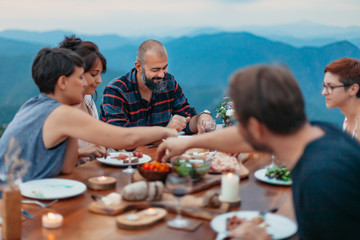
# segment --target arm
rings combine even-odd
[[[197,117],[195,109],[191,107],[190,106],[187,99],[178,83],[174,80],[173,79],[174,87],[174,97],[173,116],[178,115],[182,116],[186,118],[191,117],[190,121],[187,121],[188,123],[185,129],[183,130],[187,133],[196,133],[197,131],[196,127],[192,129],[190,123],[195,116],[196,120],[196,124],[197,122]]]
[[[172,129],[161,127],[140,127],[124,128],[111,125],[97,120],[82,111],[66,105],[62,105],[54,110],[47,118],[44,124],[44,143],[47,148],[55,146],[69,137],[77,138],[99,145],[116,149],[130,149],[166,138],[172,136],[176,136],[177,132]]]
[[[77,160],[78,158],[78,140],[75,138],[69,138],[67,144],[64,161],[61,171],[62,174],[70,174],[74,168]]]
[[[253,151],[252,147],[250,146],[240,134],[236,126],[232,126],[219,131],[194,136],[190,138],[172,138],[168,139],[160,145],[157,151],[157,159],[161,159],[165,161],[169,160],[172,156],[180,155],[188,149],[193,148],[202,148],[215,149],[224,152],[235,153],[242,152],[246,152]]]

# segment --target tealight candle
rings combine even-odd
[[[114,188],[116,184],[116,179],[113,177],[101,176],[99,177],[93,177],[89,179],[88,180],[88,187],[95,190],[106,190]]]
[[[157,210],[156,210],[152,208],[148,208],[145,212],[146,215],[153,216],[157,214]]]
[[[221,193],[220,200],[223,201],[230,202],[234,202],[239,201],[239,176],[232,173],[227,173],[222,176],[221,187]]]
[[[64,217],[60,214],[51,212],[48,212],[48,213],[42,216],[42,226],[45,228],[53,229],[54,228],[58,228],[62,226],[63,218]]]
[[[127,220],[131,221],[135,221],[139,219],[139,216],[135,214],[127,214],[126,217]]]

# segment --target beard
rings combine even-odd
[[[254,139],[248,130],[245,130],[242,135],[243,135],[244,139],[252,146],[254,150],[261,152],[273,153],[273,150],[269,147],[262,143],[260,143]]]
[[[167,84],[163,80],[164,78],[155,77],[150,79],[151,78],[147,78],[145,74],[145,73],[144,69],[141,73],[141,78],[144,84],[153,92],[157,94],[158,93],[159,93],[165,89]],[[155,80],[161,80],[160,82],[156,83]]]

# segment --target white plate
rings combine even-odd
[[[264,218],[267,225],[266,232],[270,234],[274,239],[282,239],[287,238],[293,235],[297,232],[297,224],[291,220],[283,216],[271,213],[267,213]],[[244,218],[250,220],[255,217],[260,215],[258,211],[239,211],[237,212],[231,212],[220,215],[216,217],[212,220],[210,224],[213,230],[219,233],[224,233],[226,230],[226,219],[232,217],[235,213],[238,218]]]
[[[112,157],[116,156],[120,154],[128,154],[131,156],[132,156],[132,152],[117,152],[113,153],[108,153],[110,154],[106,157],[108,158],[98,158],[97,160],[102,163],[105,164],[115,166],[127,166],[131,165],[133,166],[142,164],[151,160],[151,157],[145,154],[143,154],[143,157],[139,159],[138,163],[124,163],[124,161],[123,160],[113,159]]]
[[[266,168],[258,170],[254,173],[255,178],[259,180],[270,184],[279,185],[290,186],[292,184],[292,180],[288,181],[281,180],[275,179],[270,178],[265,175],[267,170]]]
[[[20,190],[22,195],[26,197],[43,200],[60,199],[72,197],[79,195],[86,191],[86,185],[81,182],[73,180],[65,179],[50,178],[46,179],[34,180],[30,181],[20,184]]]

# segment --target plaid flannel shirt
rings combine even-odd
[[[172,75],[168,73],[165,76],[163,81],[167,82],[166,89],[157,94],[153,93],[150,102],[141,97],[136,78],[137,71],[135,67],[128,73],[109,82],[104,91],[102,101],[100,107],[100,119],[105,122],[111,124],[124,127],[143,126],[167,126],[172,116],[176,114],[186,117],[190,116],[191,117],[196,115],[195,109],[190,106],[181,88]],[[187,133],[191,133],[188,123],[187,127],[183,130]]]

